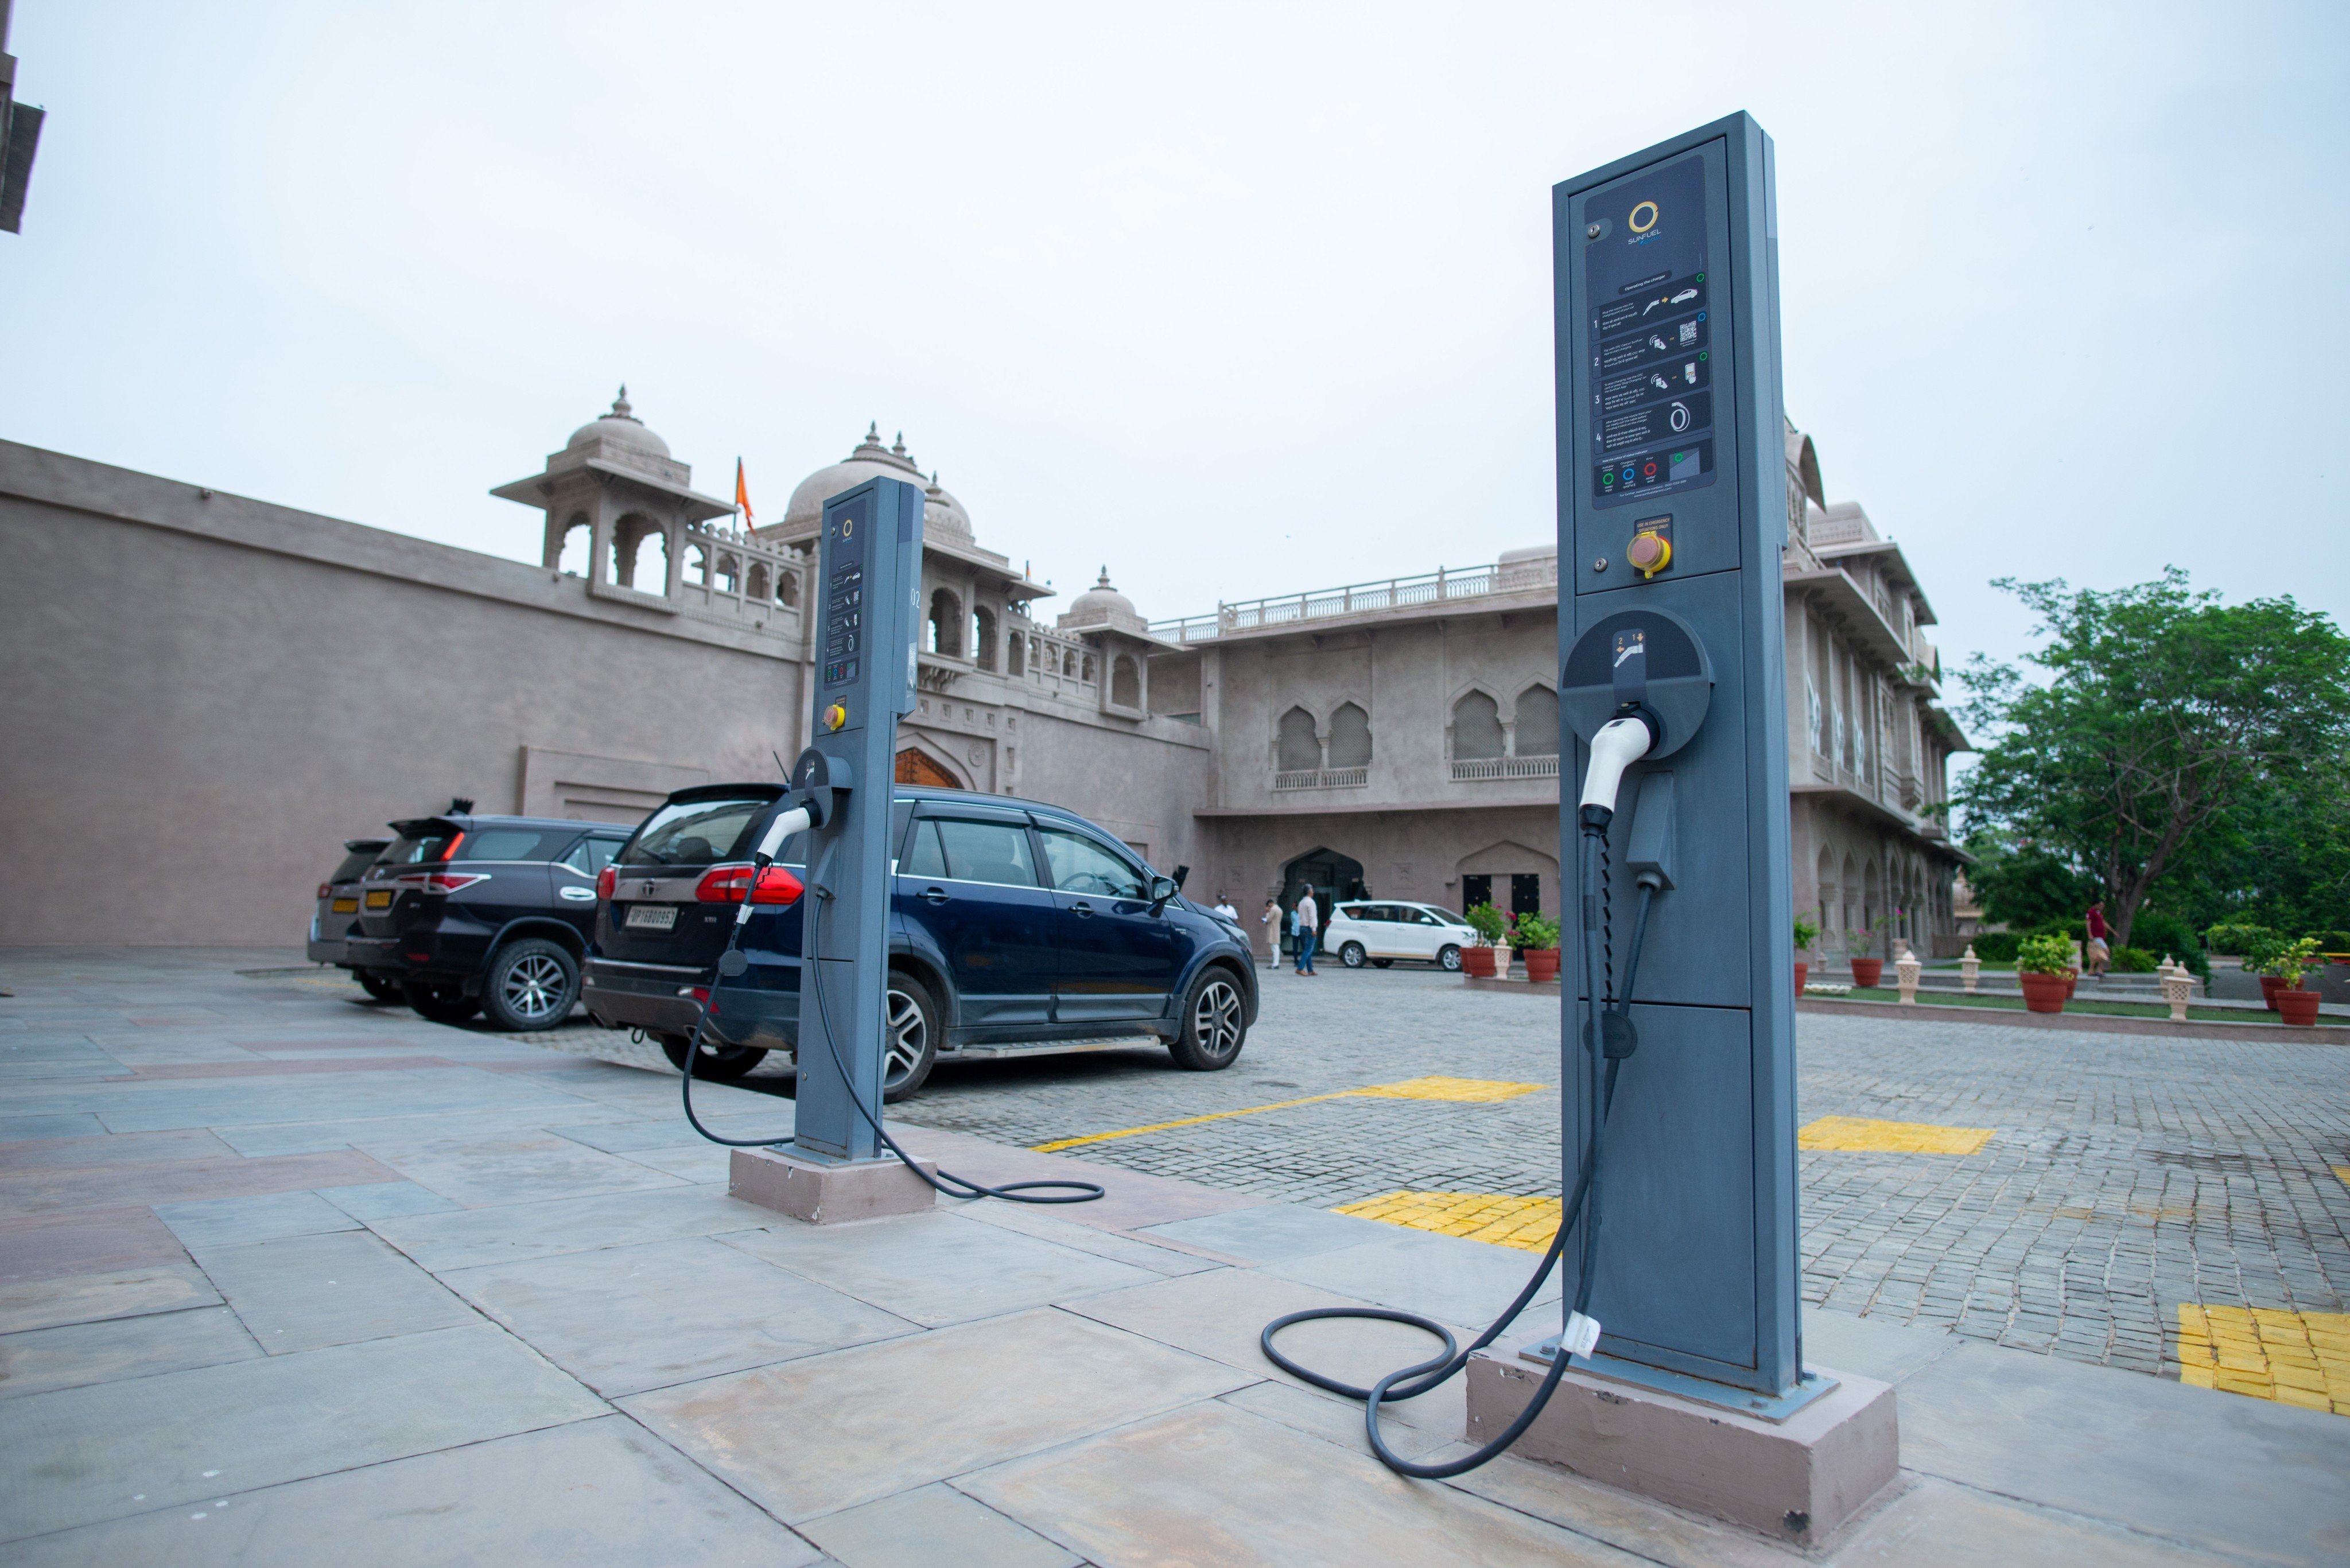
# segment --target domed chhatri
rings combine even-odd
[[[1072,629],[1099,625],[1130,630],[1140,630],[1148,625],[1129,599],[1112,586],[1104,565],[1095,586],[1076,597],[1066,612],[1056,618],[1058,628]]]
[[[972,525],[966,511],[957,499],[940,486],[935,471],[931,476],[925,493],[924,525],[926,537],[933,539],[944,538],[966,545],[975,543]]]
[[[668,459],[672,456],[667,442],[636,418],[628,399],[626,385],[622,384],[609,411],[573,431],[564,450],[570,451],[599,439],[612,444],[629,447]]]
[[[822,469],[804,479],[793,491],[775,534],[785,537],[813,536],[820,530],[823,504],[829,498],[876,477],[888,477],[924,485],[928,483],[909,454],[900,432],[893,446],[883,446],[879,438],[878,422],[868,426],[868,431],[846,460]],[[969,529],[966,517],[963,533],[968,538]]]

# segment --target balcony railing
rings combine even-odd
[[[1451,776],[1453,782],[1471,782],[1534,778],[1556,778],[1560,773],[1560,758],[1555,754],[1474,759],[1455,759],[1451,763]]]
[[[1556,587],[1557,564],[1555,556],[1460,568],[1222,606],[1214,615],[1150,623],[1151,635],[1176,642],[1203,640],[1232,633],[1302,622],[1473,599],[1495,595]]]
[[[1330,768],[1275,772],[1273,776],[1273,787],[1277,792],[1332,788],[1367,787],[1367,766]]]

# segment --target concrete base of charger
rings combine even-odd
[[[1839,1385],[1777,1423],[1570,1369],[1563,1377],[1546,1407],[1510,1451],[1516,1457],[1539,1460],[1664,1502],[1748,1526],[1799,1546],[1823,1542],[1895,1479],[1899,1463],[1895,1391],[1885,1382],[1814,1368]],[[1468,1367],[1468,1442],[1482,1445],[1513,1420],[1543,1381],[1546,1369],[1513,1355],[1480,1352]]]
[[[735,1149],[731,1156],[729,1195],[817,1226],[927,1210],[934,1205],[935,1190],[896,1158],[827,1165],[767,1149]],[[936,1162],[919,1161],[923,1173],[935,1176]]]

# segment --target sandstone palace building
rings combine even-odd
[[[314,887],[343,840],[470,795],[484,808],[632,822],[673,788],[728,778],[772,778],[804,743],[814,631],[803,613],[822,500],[878,474],[927,488],[920,708],[901,729],[899,778],[1057,802],[1120,834],[1159,869],[1191,867],[1188,892],[1250,906],[1301,891],[1555,910],[1561,892],[1557,809],[1565,741],[1555,692],[1558,557],[1547,541],[1482,564],[1227,603],[1193,618],[1150,620],[1103,575],[1055,613],[1052,589],[980,541],[969,511],[877,431],[796,488],[780,522],[745,532],[622,397],[530,473],[493,493],[545,514],[543,560],[535,566],[0,441],[0,845],[13,895],[0,904],[0,943],[294,944],[306,929]],[[1900,936],[1926,953],[1955,950],[1945,763],[1968,742],[1941,704],[1931,606],[1901,552],[1854,503],[1827,503],[1811,439],[1787,431],[1786,661],[1796,898],[1838,949],[1861,932]]]

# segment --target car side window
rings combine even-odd
[[[917,822],[901,867],[901,875],[919,877],[946,879],[948,876],[947,867],[938,832],[938,825],[934,820],[926,818]]]
[[[1025,827],[1011,823],[937,818],[930,820],[942,849],[947,877],[954,879],[1035,888],[1037,878]]]
[[[611,861],[625,841],[594,836],[583,839],[561,857],[560,864],[586,877],[594,877]]]
[[[1435,926],[1440,923],[1435,917],[1424,909],[1410,909],[1404,911],[1406,918],[1412,923],[1424,926]]]
[[[1141,871],[1090,838],[1061,829],[1040,827],[1054,886],[1058,890],[1138,900],[1147,897],[1148,887]]]

